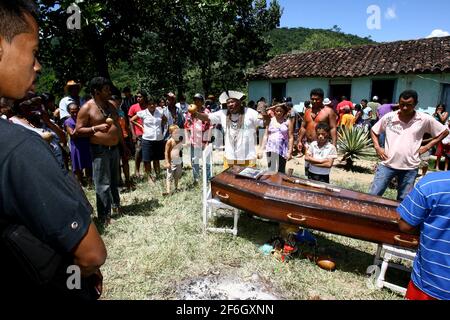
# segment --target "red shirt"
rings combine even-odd
[[[348,106],[351,109],[349,110],[353,110],[354,108],[353,104],[351,101],[345,100],[337,104],[336,111],[339,116],[338,126],[340,123],[340,121],[344,113],[344,108]]]
[[[145,110],[145,107],[143,110],[139,104],[135,104],[131,106],[129,110],[128,115],[130,118],[130,119],[136,115],[139,111]],[[143,134],[143,129],[140,127],[134,124],[132,124],[136,136],[142,136]],[[138,118],[136,122],[137,122],[143,126],[143,122],[141,118]]]

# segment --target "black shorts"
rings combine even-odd
[[[164,160],[165,140],[157,141],[142,140],[142,160],[145,162]]]
[[[330,176],[328,175],[322,175],[311,173],[309,170],[308,172],[308,179],[311,180],[327,183],[330,183]]]

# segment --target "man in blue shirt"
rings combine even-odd
[[[430,174],[421,179],[411,192],[400,205],[397,210],[401,217],[399,224],[400,229],[404,232],[415,233],[420,233],[420,242],[413,268],[412,280],[408,287],[406,298],[412,300],[422,299],[429,300],[435,299],[450,300],[450,171]]]

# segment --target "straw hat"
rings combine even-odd
[[[71,80],[70,81],[69,80],[64,88],[65,91],[68,91],[69,87],[77,86],[81,88],[81,84],[76,82],[77,81]]]

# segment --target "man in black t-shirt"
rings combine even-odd
[[[92,208],[74,179],[70,174],[61,169],[45,141],[32,132],[0,119],[0,217],[1,223],[0,260],[1,287],[4,296],[10,299],[36,299],[72,297],[76,295],[64,295],[51,290],[49,286],[37,285],[26,271],[31,269],[23,267],[26,261],[23,257],[33,256],[33,247],[37,251],[46,246],[59,255],[69,260],[81,273],[82,279],[90,279],[93,290],[100,294],[102,290],[102,277],[100,267],[106,260],[106,248],[97,230],[90,217]],[[1,0],[0,5],[0,96],[16,100],[23,98],[27,91],[33,91],[37,73],[41,67],[36,58],[38,47],[38,27],[35,16],[34,2],[28,0]],[[16,255],[19,251],[7,246],[9,239],[5,241],[6,231],[15,225],[26,228],[38,242],[20,236],[26,233],[19,233],[18,241],[26,244],[22,255]],[[66,293],[71,289],[66,287]],[[66,274],[67,279],[71,274]]]

